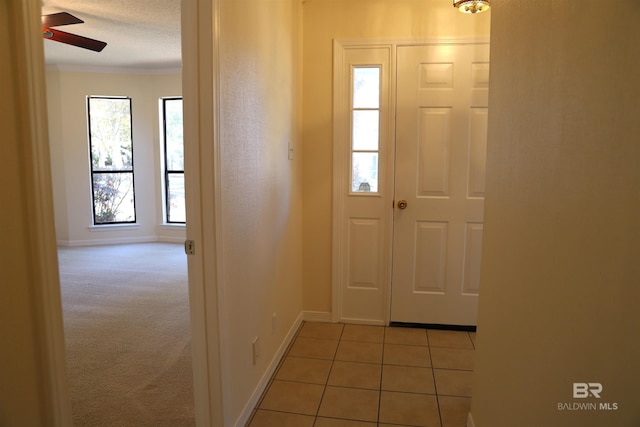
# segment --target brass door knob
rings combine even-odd
[[[399,200],[397,204],[398,208],[401,209],[405,209],[407,206],[407,201],[405,200]]]

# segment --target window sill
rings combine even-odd
[[[94,225],[88,227],[89,231],[94,232],[116,231],[123,230],[136,230],[140,228],[140,224],[134,223],[132,224],[116,224]]]
[[[159,228],[164,229],[184,229],[186,226],[186,224],[169,223],[166,223],[159,225]]]

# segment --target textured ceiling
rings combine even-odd
[[[42,14],[61,12],[68,12],[84,21],[84,23],[57,27],[57,29],[106,42],[107,46],[100,53],[49,40],[44,40],[45,60],[46,65],[57,65],[63,67],[99,67],[149,69],[175,69],[181,67],[180,14],[180,0],[42,0]]]

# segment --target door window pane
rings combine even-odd
[[[356,67],[353,71],[353,108],[379,108],[380,98],[380,67]]]
[[[381,82],[379,66],[360,66],[352,68],[351,130],[351,193],[375,193],[379,192],[378,183],[378,175],[380,136],[380,86]]]
[[[353,130],[352,141],[354,150],[378,150],[379,140],[379,110],[355,110],[353,113]]]
[[[378,153],[362,152],[354,152],[352,155],[352,192],[378,192]]]

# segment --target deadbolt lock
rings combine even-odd
[[[399,200],[397,204],[399,209],[405,209],[407,206],[407,201],[405,200]]]

